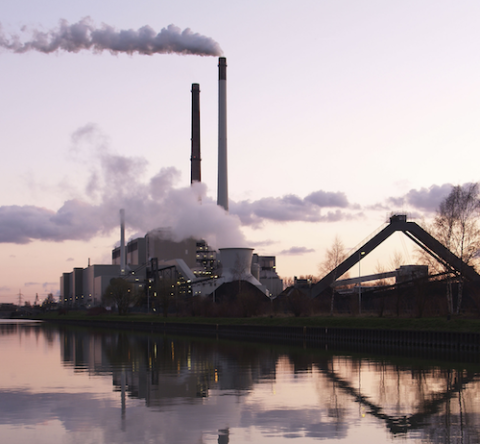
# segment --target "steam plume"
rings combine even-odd
[[[51,241],[78,240],[88,240],[96,236],[110,233],[118,228],[118,210],[123,207],[126,212],[126,224],[128,228],[142,233],[160,227],[171,227],[174,240],[181,240],[190,236],[207,240],[212,247],[246,246],[242,225],[260,227],[264,221],[279,222],[330,222],[360,217],[349,210],[355,209],[342,192],[316,191],[303,198],[293,195],[276,198],[265,198],[255,201],[232,202],[231,212],[227,213],[207,196],[206,184],[198,182],[189,187],[177,188],[180,172],[173,167],[163,168],[153,177],[146,178],[147,160],[141,157],[128,157],[117,154],[110,149],[107,137],[93,124],[88,124],[73,132],[71,154],[76,164],[82,164],[81,175],[84,188],[80,190],[69,190],[68,198],[56,211],[36,206],[0,206],[0,243],[10,243],[25,244],[35,240]],[[65,191],[64,185],[59,185],[59,190]],[[88,177],[84,178],[85,171],[89,171]],[[321,214],[326,209],[333,210]]]
[[[36,51],[49,54],[57,51],[78,52],[82,50],[91,50],[95,52],[109,51],[114,54],[121,53],[150,55],[155,54],[174,54],[209,56],[217,56],[222,54],[222,50],[217,42],[210,38],[193,32],[188,28],[182,31],[179,27],[172,24],[158,32],[147,25],[137,30],[122,30],[118,31],[111,26],[104,24],[98,29],[90,17],[86,17],[78,22],[70,25],[65,19],[60,20],[58,28],[45,32],[35,29],[30,32],[31,36],[30,40],[22,42],[18,35],[5,36],[0,25],[0,47],[18,53],[24,53],[30,51]]]
[[[145,181],[147,162],[143,158],[121,156],[111,151],[104,136],[95,125],[89,124],[77,130],[72,136],[73,152],[77,162],[86,157],[85,170],[90,172],[90,177],[86,181],[86,185],[77,198],[66,200],[57,211],[35,206],[0,206],[0,243],[6,242],[24,244],[37,240],[60,242],[66,240],[88,240],[95,236],[109,233],[118,227],[118,208],[126,209],[126,223],[129,229],[145,232],[158,227],[173,227],[174,240],[180,240],[191,236],[205,239],[213,246],[244,246],[245,242],[238,218],[227,214],[206,196],[206,184],[199,183],[183,188],[175,188],[180,172],[172,167],[162,169],[153,177]],[[200,204],[198,195],[203,196]]]

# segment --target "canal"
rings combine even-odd
[[[251,342],[65,326],[31,322],[5,320],[0,322],[0,442],[25,443],[192,443],[196,444],[281,443],[379,443],[392,442],[413,443],[480,443],[480,360],[477,353],[434,355],[430,353],[399,351],[334,350],[318,345]]]

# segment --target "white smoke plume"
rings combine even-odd
[[[303,198],[293,195],[276,198],[265,198],[255,201],[231,202],[231,212],[227,213],[207,196],[207,189],[204,182],[181,188],[177,186],[180,176],[179,171],[173,167],[162,168],[154,177],[145,179],[148,162],[143,157],[129,157],[117,154],[110,149],[108,138],[93,124],[87,124],[73,133],[70,154],[82,175],[80,180],[83,184],[81,189],[69,189],[69,197],[57,211],[36,206],[0,206],[0,243],[11,243],[24,244],[36,240],[60,242],[66,240],[89,240],[96,236],[109,234],[119,228],[119,209],[125,209],[126,225],[130,232],[142,233],[159,228],[171,228],[174,241],[192,237],[205,239],[212,247],[245,247],[246,242],[240,226],[260,227],[265,222],[332,222],[361,217],[360,213],[351,213],[357,206],[350,204],[344,193],[317,191]],[[332,210],[322,214],[327,207]],[[60,185],[63,193],[66,188]]]
[[[217,56],[221,55],[222,51],[218,43],[210,38],[193,32],[187,27],[184,31],[172,24],[158,32],[148,26],[144,26],[137,30],[130,29],[118,31],[110,25],[103,24],[98,28],[90,17],[86,17],[76,23],[70,24],[64,19],[60,20],[58,28],[44,32],[34,28],[28,33],[32,36],[25,42],[16,34],[5,36],[0,23],[0,47],[18,53],[24,53],[30,51],[36,51],[49,54],[57,51],[78,52],[82,50],[91,50],[95,52],[109,51],[114,54],[123,53],[132,54],[136,53],[146,55],[175,53],[184,55]],[[28,28],[23,28],[21,32],[26,33]]]
[[[79,197],[65,201],[57,211],[35,206],[0,206],[0,242],[24,244],[34,240],[55,241],[60,242],[66,240],[88,240],[98,235],[108,234],[119,227],[119,208],[125,208],[127,229],[144,232],[161,227],[172,227],[174,240],[179,240],[192,236],[205,239],[214,247],[246,246],[238,217],[226,213],[206,196],[206,186],[201,183],[182,188],[176,187],[180,173],[173,167],[163,169],[152,178],[144,180],[147,164],[145,159],[137,157],[125,157],[112,152],[105,138],[95,125],[89,124],[76,131],[72,136],[73,150],[77,164],[83,160],[82,170],[90,172],[83,190],[76,193]]]

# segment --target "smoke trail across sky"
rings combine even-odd
[[[82,50],[91,50],[95,52],[101,52],[105,50],[115,54],[119,53],[152,55],[157,54],[172,54],[210,56],[218,56],[222,54],[222,50],[216,41],[208,37],[193,32],[188,28],[182,31],[179,27],[172,24],[163,29],[158,33],[148,25],[136,30],[131,29],[118,31],[110,25],[103,24],[98,28],[90,17],[86,17],[71,25],[64,19],[60,20],[59,27],[45,32],[35,29],[29,30],[25,27],[22,32],[31,34],[30,40],[22,41],[19,35],[15,34],[9,36],[5,36],[0,23],[0,47],[17,53],[24,53],[30,51],[36,51],[49,54],[57,51],[78,52]]]

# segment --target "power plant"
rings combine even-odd
[[[209,246],[205,240],[191,237],[180,241],[174,240],[171,229],[165,227],[151,230],[144,236],[125,242],[125,210],[120,208],[120,246],[112,250],[112,263],[108,265],[90,265],[86,268],[74,268],[73,272],[63,273],[60,279],[60,303],[67,305],[98,305],[112,278],[121,277],[131,282],[137,289],[149,294],[154,291],[159,282],[174,282],[176,296],[186,298],[194,296],[206,296],[214,294],[222,285],[237,281],[245,282],[262,297],[262,294],[271,297],[277,296],[283,289],[283,282],[275,271],[275,256],[260,256],[253,253],[253,248],[240,248],[236,245],[229,248],[221,248],[218,252]],[[220,57],[218,66],[219,78],[218,101],[218,174],[217,205],[228,211],[227,115],[226,80],[226,57]],[[191,90],[192,96],[191,149],[191,184],[201,181],[200,104],[200,84],[194,83]]]

